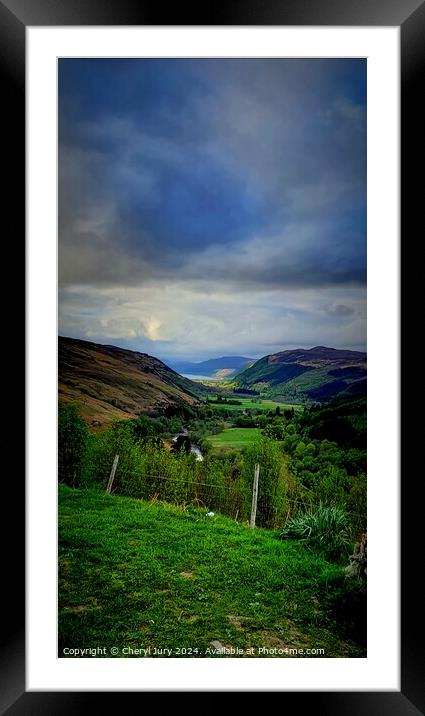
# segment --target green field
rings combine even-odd
[[[183,509],[155,501],[149,502],[59,486],[59,657],[74,656],[63,649],[101,649],[94,654],[99,658],[131,658],[166,656],[188,658],[222,657],[239,648],[242,652],[230,656],[331,657],[364,657],[364,651],[340,632],[332,614],[346,584],[342,568],[329,563],[297,542],[279,540],[273,531],[260,529],[250,530],[247,526],[218,515],[209,518],[206,509],[188,507]],[[306,649],[323,650],[309,655]],[[171,650],[158,654],[154,649]],[[275,650],[266,654],[258,649]],[[229,650],[220,654],[221,646]]]
[[[238,395],[231,398],[237,400],[242,404],[237,405],[215,402],[217,401],[210,401],[207,403],[208,407],[212,407],[215,409],[225,409],[230,411],[253,410],[274,410],[279,406],[282,412],[287,409],[294,408],[295,411],[303,410],[301,405],[277,402],[272,400],[266,399],[240,398]]]
[[[207,438],[208,441],[214,448],[241,449],[248,446],[260,433],[259,428],[228,428],[223,431],[215,435],[209,435]]]

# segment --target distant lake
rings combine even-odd
[[[214,378],[210,376],[192,374],[188,374],[182,373],[183,376],[193,381],[200,380],[214,380]]]

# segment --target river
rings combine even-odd
[[[190,450],[195,456],[197,461],[203,461],[204,458],[200,449],[197,445],[196,445],[192,443],[190,445]],[[187,428],[183,427],[182,431],[174,436],[172,439],[173,442],[177,442],[176,441],[179,436],[188,436],[188,432]]]

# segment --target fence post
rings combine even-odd
[[[111,471],[106,491],[108,492],[106,493],[111,493],[112,487],[119,458],[119,454],[116,454],[114,460]]]
[[[256,462],[254,470],[254,480],[253,485],[252,504],[250,522],[250,528],[254,528],[255,526],[257,507],[258,488],[259,472],[260,466]]]

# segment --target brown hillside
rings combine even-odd
[[[133,418],[140,413],[158,412],[170,405],[185,403],[191,405],[196,403],[199,387],[189,380],[179,375],[159,360],[149,355],[112,346],[107,346],[70,338],[59,337],[58,346],[58,388],[60,400],[76,402],[80,405],[81,413],[91,425],[95,426],[115,419]]]

